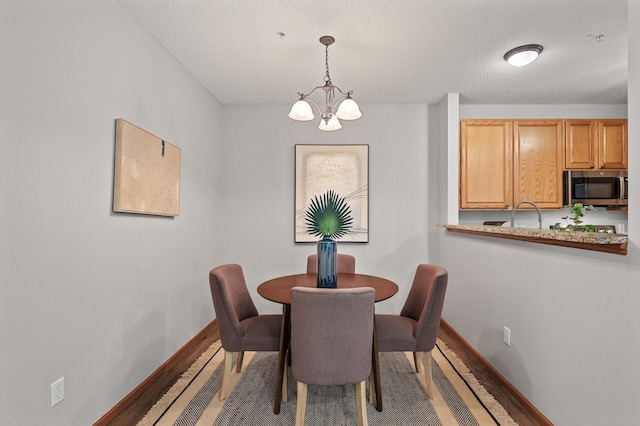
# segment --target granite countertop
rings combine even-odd
[[[628,252],[628,234],[600,233],[574,232],[525,228],[514,228],[498,226],[476,225],[461,225],[439,224],[436,226],[446,228],[448,231],[488,236],[492,237],[512,239],[531,242],[577,248],[596,251],[600,251],[626,255]]]

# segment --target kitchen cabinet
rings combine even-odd
[[[520,200],[534,201],[541,209],[562,209],[563,137],[563,120],[460,120],[460,160],[459,209],[475,209],[510,210]],[[522,205],[523,209],[534,208],[528,205]]]
[[[563,189],[562,185],[563,165],[563,125],[562,120],[519,120],[514,122],[514,204],[521,200],[529,200],[534,202],[542,209],[561,209],[563,205]]]
[[[580,120],[576,119],[567,119],[565,123],[565,169],[627,169],[627,150],[628,145],[627,138],[627,119]]]
[[[512,152],[513,139],[512,122],[503,120],[463,120],[460,124],[460,168],[459,191],[459,209],[507,209],[513,205]]]

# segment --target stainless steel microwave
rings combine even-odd
[[[602,206],[624,206],[628,205],[628,174],[627,170],[570,170],[564,172],[564,204],[570,204],[581,203],[585,205]]]

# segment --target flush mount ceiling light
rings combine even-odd
[[[542,52],[543,48],[540,44],[529,44],[514,48],[505,53],[504,58],[510,65],[515,66],[524,66],[529,64],[537,59],[538,55]]]
[[[336,40],[331,36],[323,36],[319,40],[325,47],[325,63],[326,71],[324,79],[324,85],[316,87],[307,94],[298,91],[299,100],[294,103],[288,116],[292,119],[299,121],[309,121],[315,118],[309,101],[316,107],[321,115],[319,129],[325,131],[332,131],[341,129],[341,125],[339,119],[344,120],[354,120],[360,118],[362,115],[357,104],[351,97],[352,91],[344,92],[332,83],[329,71],[328,56],[328,47]],[[322,89],[325,93],[325,101],[324,110],[313,100],[309,96],[318,89]],[[342,96],[335,102],[335,93],[336,89]],[[334,115],[336,107],[338,108]]]

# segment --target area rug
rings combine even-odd
[[[282,403],[280,415],[273,414],[277,353],[245,353],[242,373],[232,373],[232,389],[226,401],[219,401],[217,395],[221,383],[224,352],[218,340],[206,351],[169,391],[152,408],[138,424],[140,426],[159,425],[189,426],[198,425],[294,425],[296,410],[296,383],[289,370],[289,401]],[[378,412],[372,404],[366,404],[369,425],[481,425],[517,425],[503,408],[484,388],[457,356],[440,339],[433,351],[433,375],[436,388],[434,400],[426,398],[423,376],[415,374],[412,353],[379,353],[383,402],[383,412]],[[332,387],[309,386],[305,425],[358,425],[354,385]]]

